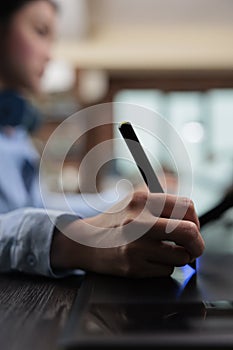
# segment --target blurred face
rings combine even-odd
[[[10,87],[29,90],[36,93],[40,88],[40,81],[50,57],[51,46],[53,41],[56,21],[56,11],[51,4],[43,0],[39,0],[30,2],[24,6],[16,13],[12,17],[8,26],[5,37],[5,42],[2,59],[2,72],[4,84]]]

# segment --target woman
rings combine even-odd
[[[0,186],[1,209],[0,222],[0,271],[16,270],[56,277],[77,269],[117,275],[141,277],[170,275],[175,267],[186,264],[201,254],[204,248],[204,243],[199,231],[199,223],[191,200],[162,194],[150,194],[146,192],[136,192],[119,203],[108,212],[97,215],[83,219],[65,212],[45,211],[42,207],[36,180],[38,173],[37,163],[38,157],[28,137],[25,122],[18,114],[25,102],[22,97],[39,90],[41,77],[50,58],[50,51],[56,24],[56,7],[51,0],[18,0],[0,3],[0,38],[1,52],[0,75],[1,98],[3,102],[12,97],[16,118],[1,117],[2,123],[0,137],[0,155],[1,163]],[[104,242],[104,238],[115,234],[119,241],[126,243],[106,248],[93,244],[87,245],[78,243],[88,236],[91,242]],[[136,240],[127,239],[133,231],[139,235]],[[175,225],[171,233],[166,233],[167,225]],[[171,241],[177,243],[172,245],[164,241]],[[177,210],[172,214],[175,205]]]

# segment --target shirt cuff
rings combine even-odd
[[[58,222],[60,227],[64,227],[69,223],[80,218],[75,215],[58,211],[46,211],[42,209],[29,208],[24,210],[24,218],[19,228],[16,240],[11,250],[11,269],[33,274],[38,274],[55,278],[63,277],[74,274],[84,274],[84,271],[80,270],[64,270],[62,273],[53,271],[50,262],[50,254],[51,244],[54,232],[54,228]]]

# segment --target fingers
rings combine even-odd
[[[141,277],[164,276],[168,276],[172,274],[175,266],[183,266],[191,261],[190,255],[185,248],[171,243],[172,242],[166,242],[153,239],[147,237],[147,239],[142,238],[118,248],[117,251],[119,257],[117,267],[121,275],[129,277]]]
[[[191,258],[195,258],[199,256],[203,253],[204,249],[204,242],[202,237],[196,224],[190,221],[182,220],[178,221],[173,219],[158,218],[147,234],[148,238],[164,241],[169,241],[173,242],[182,247],[185,248],[190,255]],[[169,226],[169,231],[167,230]]]
[[[189,199],[184,197],[178,197],[173,195],[165,194],[150,194],[148,198],[148,207],[151,212],[154,216],[175,219],[181,219],[194,222],[200,229],[199,220],[197,214],[196,214],[193,202]]]
[[[150,277],[162,277],[169,276],[173,273],[174,269],[174,266],[165,265],[161,263],[152,262],[148,261],[141,261],[140,263],[136,264],[133,266],[129,266],[125,267],[124,272],[120,271],[119,275],[127,277],[145,278]]]
[[[186,249],[180,246],[166,242],[161,241],[156,244],[152,245],[150,243],[149,249],[147,249],[146,256],[147,261],[151,262],[152,263],[158,263],[173,266],[183,266],[191,262],[191,258]]]
[[[150,262],[149,261],[145,263],[142,270],[137,271],[137,273],[136,277],[165,277],[169,276],[173,273],[174,269],[174,266],[170,266],[152,262]]]
[[[137,196],[134,198],[143,198],[149,211],[153,215],[144,214],[144,217],[139,218],[137,230],[142,229],[144,232],[149,231],[152,236],[157,240],[169,240],[186,249],[192,259],[193,258],[200,256],[204,250],[204,242],[199,231],[200,227],[198,218],[193,203],[190,199],[166,194],[155,194],[147,193],[143,196]],[[151,229],[146,230],[146,225],[148,228],[151,224]]]

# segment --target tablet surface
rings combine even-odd
[[[171,348],[183,346],[210,347],[217,346],[221,347],[233,347],[233,280],[231,276],[231,268],[233,264],[233,256],[225,254],[216,256],[208,253],[198,260],[198,271],[197,275],[186,269],[177,268],[172,278],[130,279],[92,274],[87,276],[79,292],[63,335],[61,345],[66,348],[84,348],[133,346],[154,346]]]

